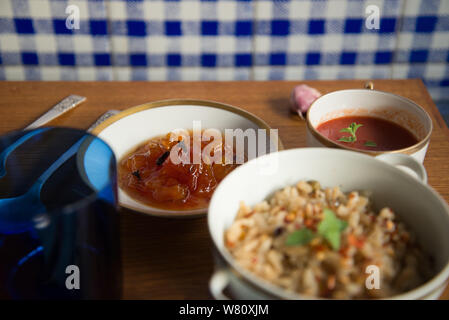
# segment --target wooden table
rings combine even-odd
[[[244,108],[265,120],[272,127],[278,129],[285,148],[306,147],[305,123],[289,111],[289,96],[292,89],[298,82],[275,82],[0,82],[0,134],[25,126],[67,95],[78,94],[88,98],[85,103],[56,120],[51,124],[81,128],[86,128],[108,109],[123,109],[151,101],[173,98],[188,98],[214,100]],[[190,220],[172,220],[155,218],[123,211],[121,233],[124,276],[124,299],[207,299],[211,297],[208,291],[208,281],[213,269],[210,241],[205,218]],[[425,163],[429,177],[429,184],[433,187],[449,202],[449,130],[430,97],[423,83],[419,80],[374,80],[375,89],[396,93],[412,100],[427,109],[434,123],[434,129]],[[362,88],[365,81],[359,80],[344,80],[342,81],[307,81],[306,83],[325,93],[337,90],[351,88]],[[442,298],[449,299],[449,288],[447,288]]]

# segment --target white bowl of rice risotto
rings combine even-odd
[[[208,225],[215,247],[217,267],[209,283],[214,298],[262,299],[437,299],[446,286],[449,275],[449,206],[426,182],[427,177],[423,166],[407,155],[385,155],[375,158],[356,152],[324,148],[302,148],[283,151],[254,159],[236,169],[223,180],[214,193],[209,207]],[[394,166],[404,166],[415,173],[415,177],[408,173]]]

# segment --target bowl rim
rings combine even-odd
[[[425,147],[429,143],[433,129],[433,122],[430,116],[426,110],[415,102],[402,96],[389,92],[371,89],[344,89],[330,92],[323,95],[316,99],[311,105],[307,112],[306,121],[306,126],[308,130],[319,142],[328,147],[343,149],[369,154],[374,156],[377,155],[389,153],[402,153],[410,155],[415,153]],[[361,92],[386,95],[396,99],[401,100],[422,113],[430,125],[428,132],[425,137],[413,145],[405,148],[385,151],[374,151],[358,149],[343,145],[337,143],[320,133],[312,124],[309,116],[314,106],[316,107],[318,101],[324,97],[328,97],[333,94],[350,93]]]
[[[207,217],[209,234],[215,249],[219,254],[234,276],[241,280],[252,287],[262,291],[266,295],[276,298],[286,299],[315,300],[336,300],[326,298],[310,296],[294,292],[290,292],[259,277],[244,268],[239,266],[228,250],[224,246],[220,247],[215,241],[212,230],[212,221],[210,211],[213,207],[214,199],[223,186],[218,186],[211,200]],[[380,166],[387,170],[395,172],[411,183],[417,183],[426,189],[438,200],[442,203],[446,213],[449,217],[449,206],[443,198],[429,185],[424,183],[399,169],[369,155],[342,149],[309,147],[307,148],[296,148],[280,151],[279,153],[284,154],[291,153],[293,155],[298,152],[310,152],[320,150],[326,152],[351,154],[351,156],[361,158],[367,161],[374,161]],[[400,300],[407,299],[420,299],[428,295],[447,282],[449,278],[449,258],[439,272],[435,273],[428,281],[413,289],[394,296],[383,298],[386,299]],[[237,168],[224,179],[226,179],[233,175],[237,175],[239,171],[250,165],[260,158],[256,158],[251,160]],[[270,153],[261,157],[275,156]],[[219,236],[224,236],[224,233]]]
[[[245,110],[228,104],[209,100],[193,99],[164,99],[145,103],[125,109],[107,119],[92,130],[91,134],[98,136],[108,127],[124,118],[133,114],[151,109],[167,107],[179,107],[184,105],[189,106],[196,106],[216,108],[237,114],[256,124],[259,128],[268,130],[273,129],[264,120]],[[119,199],[119,205],[124,208],[141,213],[157,217],[174,218],[193,218],[207,215],[208,208],[209,207],[191,210],[167,210],[151,207],[140,202],[140,204],[148,208],[148,210],[121,203],[120,198]],[[283,150],[284,148],[281,140],[278,134],[278,150]],[[115,161],[120,161],[120,158]],[[125,191],[119,188],[123,192]]]

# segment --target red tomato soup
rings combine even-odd
[[[395,123],[380,118],[364,116],[349,116],[347,117],[342,117],[330,120],[321,124],[317,128],[318,132],[335,142],[341,145],[362,150],[379,151],[384,151],[395,150],[410,147],[418,142],[417,138],[408,130]]]

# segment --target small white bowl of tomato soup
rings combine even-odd
[[[387,153],[403,153],[411,156],[423,163],[429,143],[432,130],[432,120],[424,109],[412,101],[401,96],[386,92],[373,90],[371,84],[371,89],[356,89],[340,90],[323,95],[312,104],[307,114],[307,145],[311,147],[329,147],[340,148],[375,155]]]

